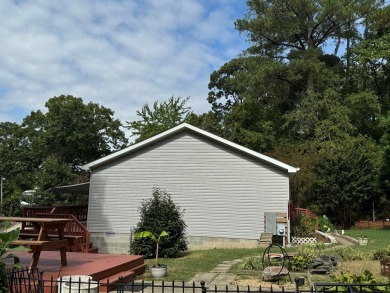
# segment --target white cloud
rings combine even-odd
[[[244,48],[244,37],[234,30],[234,19],[244,16],[245,0],[189,0],[107,1],[43,0],[22,1],[2,0],[0,4],[2,15],[0,19],[0,37],[2,41],[0,48],[0,121],[13,121],[18,122],[32,111],[43,110],[45,102],[51,97],[66,94],[82,97],[85,102],[92,101],[115,110],[115,117],[123,122],[136,119],[136,111],[146,103],[150,103],[157,99],[164,100],[173,95],[190,96],[189,105],[199,114],[209,110],[210,106],[207,102],[207,87],[210,73],[235,56]]]

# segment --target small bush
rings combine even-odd
[[[299,255],[298,256],[294,256],[289,265],[289,270],[293,271],[294,272],[303,272],[303,271],[308,269],[308,265],[309,265],[311,261],[309,259]]]
[[[169,193],[159,188],[153,188],[152,198],[144,201],[139,209],[140,211],[140,222],[137,224],[135,232],[149,231],[155,235],[160,235],[161,231],[166,231],[169,235],[168,237],[164,237],[160,242],[160,246],[159,257],[176,257],[181,252],[187,250],[187,243],[185,235],[185,230],[186,226],[182,217],[183,213],[177,205],[173,202]],[[143,238],[139,239],[134,239],[131,246],[131,253],[136,254],[143,255],[147,258],[155,257],[155,242],[149,238]]]
[[[374,250],[373,256],[373,260],[381,260],[379,261],[386,260],[390,260],[390,248],[382,248],[384,249],[379,249],[375,251]]]
[[[334,225],[330,222],[329,218],[325,215],[319,217],[318,222],[318,226],[319,230],[323,232],[332,231],[334,230]]]
[[[336,253],[345,261],[356,260],[363,260],[367,259],[366,255],[363,252],[355,250],[350,247],[344,247],[342,248],[336,249]]]
[[[315,232],[315,228],[316,220],[312,219],[306,215],[304,214],[295,214],[292,220],[292,236],[299,237],[313,237],[313,236]]]
[[[334,281],[338,283],[350,283],[369,284],[380,283],[369,270],[364,270],[362,274],[359,275],[348,272],[341,271],[341,273],[337,275],[333,275],[332,277],[333,281]]]
[[[301,272],[308,269],[308,266],[313,260],[315,258],[319,255],[321,251],[320,246],[302,246],[298,248],[298,252],[296,256],[294,256],[289,265],[289,270],[297,272]]]
[[[247,257],[249,258],[244,258],[242,262],[240,263],[239,268],[239,269],[244,270],[261,270],[265,269],[263,267],[262,258],[260,257]]]

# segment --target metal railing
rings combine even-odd
[[[322,293],[347,292],[351,293],[374,292],[390,292],[390,284],[357,284],[335,283],[316,283],[310,288],[303,288],[304,283],[303,278],[295,278],[295,290],[291,289],[287,290],[283,287],[262,287],[238,286],[228,285],[217,287],[216,285],[210,286],[203,281],[196,283],[154,281],[135,280],[129,283],[123,283],[120,278],[115,282],[100,282],[91,280],[83,281],[76,276],[70,277],[63,277],[56,279],[44,280],[41,273],[36,270],[29,272],[27,268],[22,270],[8,270],[7,275],[10,293],[62,293],[77,292],[81,293],[88,292],[146,293],[245,293],[313,293]]]

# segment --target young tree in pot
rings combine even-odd
[[[159,252],[159,247],[160,241],[162,237],[168,237],[169,235],[166,231],[162,231],[157,238],[152,232],[148,231],[143,231],[139,232],[134,235],[135,239],[148,238],[152,239],[156,244],[156,248],[155,253],[156,257],[155,258],[155,264],[151,269],[151,273],[154,278],[161,278],[165,276],[167,272],[167,267],[159,264],[158,260]]]

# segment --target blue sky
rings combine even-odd
[[[19,122],[32,111],[45,110],[44,104],[51,97],[67,94],[82,97],[85,103],[91,102],[98,103],[115,111],[115,118],[120,119],[123,123],[137,119],[136,112],[146,103],[151,104],[154,100],[164,101],[173,95],[191,98],[188,103],[197,114],[207,112],[211,108],[207,101],[209,74],[234,57],[247,47],[244,36],[234,29],[234,20],[244,16],[246,9],[245,0],[96,0],[1,0],[0,5],[1,16],[0,21],[0,121]]]

